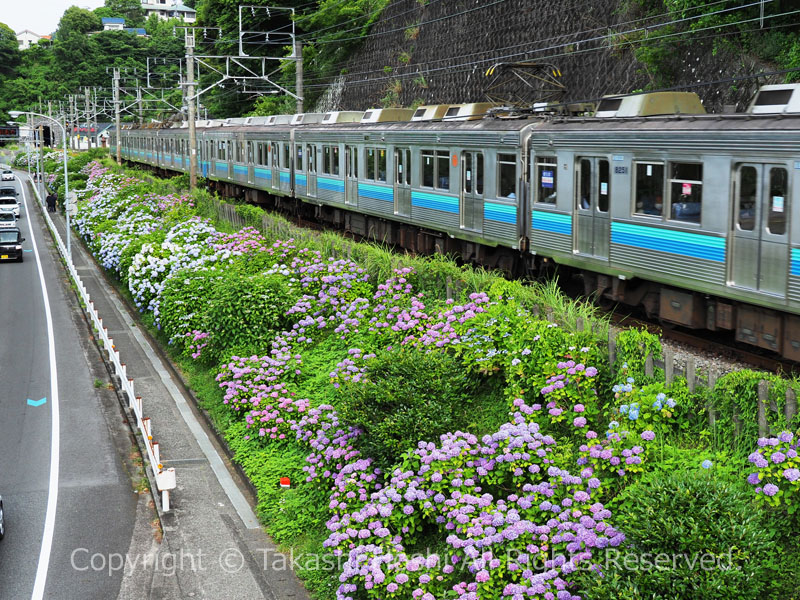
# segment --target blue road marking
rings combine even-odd
[[[36,401],[29,399],[27,399],[27,404],[31,406],[37,407],[42,405],[42,404],[46,403],[46,397]]]

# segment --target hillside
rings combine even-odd
[[[605,94],[626,93],[647,88],[654,89],[689,86],[698,93],[709,111],[722,111],[726,105],[736,105],[741,111],[761,83],[783,81],[783,75],[753,80],[752,75],[777,70],[775,65],[748,55],[746,49],[754,46],[752,35],[743,42],[741,27],[722,26],[705,32],[690,31],[690,26],[705,25],[686,10],[687,22],[658,27],[677,18],[664,14],[662,2],[650,2],[649,17],[640,3],[627,0],[565,1],[556,3],[524,0],[499,0],[483,2],[464,0],[399,0],[388,5],[362,45],[347,62],[335,85],[323,98],[316,109],[364,109],[376,106],[485,101],[492,91],[497,96],[534,102],[547,100],[578,101],[595,99]],[[528,84],[513,72],[503,81],[484,75],[492,64],[530,61],[544,66],[532,69]],[[557,87],[550,75],[554,67],[561,72]],[[798,40],[796,31],[785,38]],[[696,86],[713,80],[721,83]]]

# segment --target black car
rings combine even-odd
[[[8,228],[0,230],[0,261],[11,260],[23,261],[23,254],[22,243],[26,239],[21,236],[21,232],[19,228]]]

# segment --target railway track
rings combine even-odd
[[[800,364],[785,359],[775,354],[763,353],[740,347],[733,339],[712,339],[719,334],[709,331],[697,332],[687,331],[678,327],[668,326],[626,311],[612,309],[606,312],[615,326],[627,328],[636,327],[643,328],[665,339],[704,354],[716,356],[731,362],[741,363],[750,366],[755,369],[778,373],[791,374],[800,373]]]

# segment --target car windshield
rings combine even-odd
[[[0,205],[16,205],[17,203],[16,199],[14,198],[4,197],[0,197]]]
[[[4,231],[0,230],[0,244],[13,244],[18,243],[18,232],[14,231]]]
[[[16,221],[15,217],[12,213],[8,212],[0,212],[0,221],[11,221],[15,222]]]
[[[17,194],[15,188],[11,187],[3,187],[1,188],[0,189],[0,196],[16,196]]]

